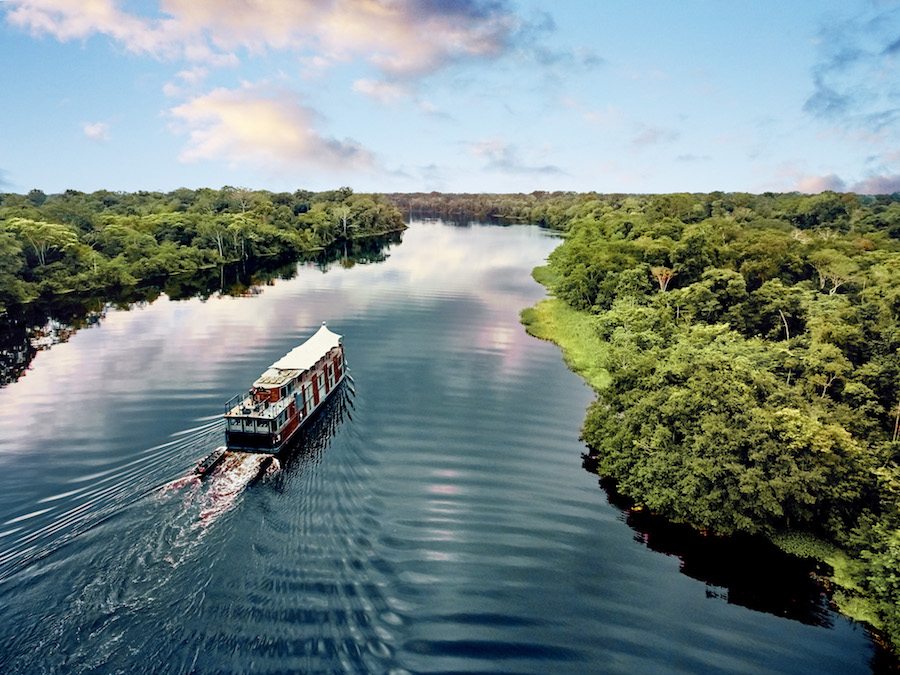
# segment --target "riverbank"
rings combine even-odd
[[[172,280],[181,279],[189,282],[196,277],[208,272],[238,265],[245,265],[255,268],[261,268],[294,263],[304,260],[312,260],[332,250],[337,251],[341,244],[369,246],[372,241],[400,234],[409,228],[405,223],[400,225],[375,231],[352,233],[345,239],[338,239],[326,245],[311,245],[296,249],[271,251],[257,254],[252,257],[242,258],[233,256],[201,264],[194,267],[164,270],[148,276],[140,276],[133,273],[116,277],[112,283],[81,278],[78,286],[53,287],[52,292],[42,291],[21,300],[14,305],[18,310],[39,302],[44,302],[51,298],[82,295],[104,295],[110,298],[129,289],[139,289],[150,285],[167,283]],[[8,314],[9,309],[0,302],[0,320]],[[0,294],[5,290],[0,286]]]
[[[587,313],[575,310],[558,298],[550,297],[522,311],[520,315],[521,320],[527,331],[532,336],[555,343],[561,348],[564,360],[570,369],[582,376],[591,387],[597,390],[607,385],[609,381],[609,373],[597,363],[596,354],[605,347],[593,327],[594,317]],[[549,290],[553,280],[553,272],[548,265],[533,269],[532,277]]]
[[[607,354],[607,345],[596,329],[597,316],[586,311],[576,310],[560,299],[553,296],[552,289],[557,277],[550,265],[535,268],[532,273],[533,278],[547,289],[551,296],[522,311],[519,317],[529,335],[552,342],[560,348],[564,361],[572,371],[580,375],[597,393],[610,384],[610,373],[600,364]],[[816,576],[824,591],[828,593],[831,605],[844,615],[866,626],[877,643],[896,657],[897,649],[887,637],[876,605],[859,582],[865,576],[864,563],[833,544],[806,533],[781,532],[763,535],[764,541],[795,557],[815,561],[820,572]],[[626,498],[633,506],[639,501],[632,496]],[[891,667],[900,666],[900,660]]]

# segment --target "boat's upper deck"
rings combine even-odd
[[[251,392],[236,395],[226,403],[226,417],[251,417],[259,419],[274,419],[289,406],[294,399],[290,397],[279,400],[272,403],[265,400],[257,400]]]
[[[294,369],[283,370],[272,368],[268,368],[253,384],[254,387],[263,388],[279,388],[297,377],[302,371]]]

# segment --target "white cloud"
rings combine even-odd
[[[666,128],[642,126],[636,134],[631,140],[632,147],[644,147],[672,142],[678,139],[680,135],[678,131]]]
[[[311,80],[320,78],[325,74],[328,68],[332,65],[332,61],[328,58],[320,55],[309,56],[301,57],[299,61],[301,66],[301,76],[305,79]]]
[[[440,109],[437,105],[426,99],[420,99],[416,101],[416,105],[420,112],[431,117],[449,120],[453,119],[452,116]]]
[[[404,86],[394,83],[383,81],[364,79],[360,79],[353,82],[353,90],[372,98],[384,104],[388,104],[393,103],[407,96],[408,92]]]
[[[486,161],[486,168],[506,173],[519,174],[560,174],[565,173],[556,165],[537,165],[529,164],[521,159],[518,147],[510,143],[496,139],[489,139],[469,144],[469,149],[471,154]]]
[[[495,0],[457,0],[453,2],[422,2],[418,0],[222,0],[161,0],[161,17],[148,17],[124,11],[116,0],[7,0],[7,22],[37,34],[49,34],[62,41],[87,38],[95,34],[107,35],[131,51],[169,58],[183,58],[210,66],[233,65],[237,57],[230,51],[243,48],[254,53],[275,48],[314,52],[328,61],[361,56],[390,77],[409,77],[425,74],[465,58],[495,58],[511,50],[523,23],[503,2]]]
[[[203,66],[197,65],[194,67],[177,72],[175,76],[179,82],[168,82],[164,84],[162,90],[165,96],[170,97],[178,97],[186,94],[200,85],[207,76],[209,72],[207,68]]]
[[[375,162],[371,153],[352,140],[340,140],[324,136],[314,128],[316,113],[298,102],[292,94],[282,91],[272,91],[258,85],[248,85],[237,89],[219,88],[171,109],[174,130],[188,134],[188,144],[180,157],[183,161],[220,160],[236,165],[274,166],[281,169],[315,167],[337,170],[368,170],[374,168]]]
[[[195,66],[191,68],[179,71],[176,76],[187,84],[196,85],[202,82],[208,74],[208,69],[202,66]]]
[[[7,0],[6,20],[11,24],[28,30],[34,34],[49,34],[61,41],[87,38],[94,34],[105,34],[125,46],[129,51],[159,55],[173,55],[193,42],[178,23],[171,19],[149,19],[122,11],[114,0]]]
[[[92,123],[85,123],[83,126],[83,134],[89,139],[96,142],[105,142],[109,140],[109,124],[102,122],[96,122]]]

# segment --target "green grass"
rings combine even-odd
[[[528,333],[535,337],[553,342],[561,348],[564,359],[570,369],[582,376],[595,390],[605,387],[609,381],[609,376],[606,370],[598,365],[599,358],[605,348],[605,343],[598,338],[593,324],[594,318],[591,314],[573,309],[561,300],[554,298],[549,298],[521,312],[520,318]],[[532,276],[541,284],[549,287],[553,281],[553,272],[547,266],[535,268]]]

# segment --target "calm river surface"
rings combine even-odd
[[[26,374],[0,390],[0,673],[161,672],[667,672],[869,672],[874,650],[864,629],[832,613],[805,570],[776,555],[725,554],[641,522],[607,501],[606,494],[582,465],[579,429],[592,393],[565,366],[556,347],[525,335],[517,313],[544,295],[529,273],[558,243],[538,227],[454,226],[416,222],[380,263],[299,266],[297,275],[241,297],[157,301],[106,312],[102,320],[36,356]],[[221,406],[231,395],[249,386],[262,370],[315,330],[322,320],[343,336],[356,390],[333,404],[281,471],[260,480],[178,480],[222,441]]]

